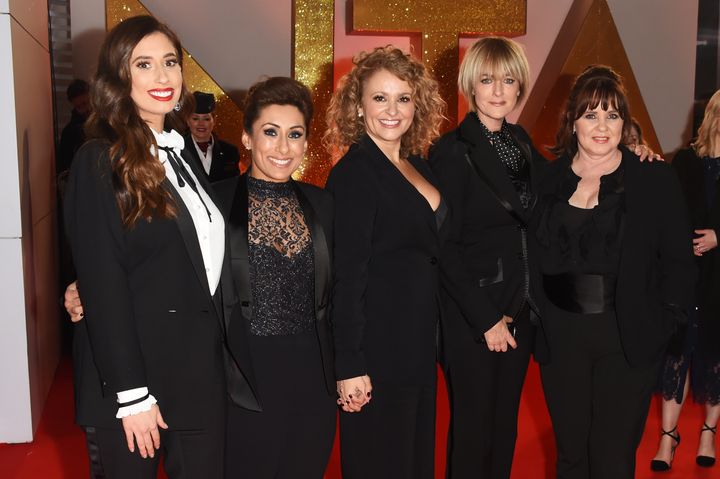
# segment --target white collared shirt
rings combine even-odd
[[[214,138],[212,135],[205,154],[198,145],[196,140],[190,135],[191,139],[192,137],[193,144],[197,152],[207,176],[210,174],[213,156],[213,149],[215,142]]]

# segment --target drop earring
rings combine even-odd
[[[175,112],[179,112],[181,110],[182,106],[180,102],[177,102],[173,109]]]

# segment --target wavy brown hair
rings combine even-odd
[[[622,137],[626,137],[629,132],[631,115],[629,108],[629,104],[622,79],[611,67],[602,65],[591,65],[586,68],[575,80],[560,118],[559,128],[556,137],[556,144],[548,150],[558,156],[564,155],[572,158],[578,151],[577,137],[574,132],[574,122],[578,119],[588,110],[592,110],[600,106],[604,111],[613,107],[624,121]]]
[[[112,143],[109,151],[112,165],[114,194],[119,208],[123,224],[131,229],[139,219],[143,218],[149,221],[155,216],[166,218],[175,216],[176,211],[172,196],[162,185],[165,175],[164,167],[151,152],[151,145],[157,153],[157,146],[150,128],[140,116],[131,97],[132,80],[130,66],[131,54],[138,43],[148,35],[158,32],[164,34],[175,47],[179,64],[182,68],[182,48],[178,38],[170,28],[149,16],[136,16],[122,21],[109,32],[101,46],[96,73],[93,79],[90,91],[92,110],[85,127],[88,138],[100,138]],[[165,116],[165,128],[178,128],[182,126],[189,93],[183,84],[179,99],[180,111],[173,111]]]
[[[439,135],[444,117],[446,103],[440,96],[437,82],[422,63],[392,45],[375,49],[371,52],[362,52],[352,60],[355,65],[351,71],[342,78],[331,100],[326,117],[328,128],[323,137],[323,142],[330,152],[343,151],[358,140],[366,131],[363,118],[358,116],[358,110],[362,102],[363,87],[368,79],[375,73],[381,70],[386,70],[402,80],[407,82],[412,89],[412,97],[415,107],[413,120],[408,130],[401,138],[400,157],[405,158],[411,154],[422,154]]]
[[[720,148],[720,143],[718,139],[720,132],[718,128],[718,119],[720,116],[720,89],[712,95],[706,106],[703,120],[698,130],[698,134],[696,140],[691,144],[698,157],[711,156],[717,155]]]

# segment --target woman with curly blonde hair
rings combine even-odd
[[[324,137],[330,151],[347,151],[331,173],[326,186],[335,195],[334,250],[335,277],[332,320],[334,329],[339,402],[346,414],[340,416],[340,432],[343,478],[366,478],[433,478],[436,368],[436,335],[439,316],[439,277],[438,258],[441,246],[441,227],[447,211],[429,167],[420,155],[438,134],[445,105],[439,95],[437,83],[418,60],[389,45],[357,56],[354,68],[340,81],[327,114],[329,128]]]

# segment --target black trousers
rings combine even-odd
[[[470,329],[459,314],[445,314],[443,330],[444,368],[451,410],[451,417],[447,449],[447,464],[446,477],[453,479],[509,479],[517,434],[517,419],[521,392],[534,342],[535,328],[529,322],[529,311],[526,307],[515,319],[517,348],[503,353],[489,351],[484,343],[475,343]]]
[[[580,315],[564,312],[552,307],[542,316],[550,349],[550,362],[541,366],[542,383],[557,443],[557,479],[632,479],[634,475],[636,450],[641,439],[648,412],[652,392],[659,370],[660,361],[633,368],[627,363],[621,345],[615,314]]]
[[[86,442],[90,459],[90,478],[95,479],[156,479],[159,460],[162,455],[164,469],[170,479],[193,479],[198,478],[223,479],[224,449],[224,425],[221,420],[213,430],[160,430],[161,448],[156,453],[154,458],[142,458],[138,452],[131,453],[128,449],[124,431],[120,429],[98,428],[85,426]]]
[[[342,475],[343,479],[432,479],[434,475],[435,417],[436,395],[436,387],[432,386],[401,386],[375,381],[373,385],[372,401],[359,412],[349,413],[340,411],[340,440]]]
[[[334,396],[330,395],[325,384],[317,335],[313,331],[289,336],[250,337],[250,346],[262,412],[249,411],[233,405],[229,406],[226,446],[226,479],[322,479],[332,449],[337,421],[337,407]]]

